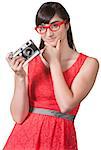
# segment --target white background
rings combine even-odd
[[[7,63],[5,59],[7,52],[14,51],[31,38],[38,46],[39,42],[40,36],[33,30],[35,25],[35,16],[38,9],[43,2],[46,2],[46,0],[15,0],[17,1],[11,0],[0,0],[0,150],[2,150],[3,146],[5,143],[14,125],[10,112],[10,104],[13,92],[13,86],[14,88],[13,79],[13,73]],[[63,4],[69,13],[71,18],[71,25],[75,44],[78,51],[98,59],[100,63],[101,57],[101,38],[100,40],[101,34],[101,9],[100,0],[61,0],[56,0],[62,4]],[[96,82],[93,88],[89,94],[81,104],[81,106],[77,116],[75,120],[75,125],[77,133],[78,145],[79,150],[101,150],[101,116],[100,118],[101,112],[101,77],[100,79],[101,74],[101,70],[100,68],[97,78]],[[89,74],[86,75],[89,76]]]

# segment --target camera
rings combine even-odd
[[[24,44],[17,50],[13,53],[12,57],[21,56],[25,58],[25,63],[29,61],[31,59],[40,54],[40,51],[37,47],[32,40],[30,40],[28,41]]]

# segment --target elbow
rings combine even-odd
[[[13,116],[12,117],[15,123],[20,124],[22,124],[24,122],[25,118],[21,118],[16,116],[17,117]]]
[[[22,118],[17,117],[19,118],[16,117],[12,117],[15,123],[19,124],[19,125],[23,123],[25,120],[27,116]]]
[[[15,122],[16,123],[20,125],[23,123],[23,120],[15,120],[13,119]]]
[[[22,124],[25,120],[28,115],[28,113],[24,114],[20,115],[22,114],[15,114],[11,113],[13,119],[15,123],[20,124]]]
[[[20,124],[22,124],[25,120],[27,117],[29,113],[29,109],[23,110],[24,111],[19,111],[12,109],[10,109],[11,114],[12,118],[13,119],[15,123]]]
[[[25,121],[26,117],[21,117],[23,118],[16,118],[15,122],[18,124],[21,124]]]
[[[70,106],[64,106],[66,107],[61,107],[60,109],[61,113],[66,113],[72,110],[72,107]]]

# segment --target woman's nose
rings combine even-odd
[[[52,36],[54,33],[48,28],[46,32],[47,37],[48,36]]]

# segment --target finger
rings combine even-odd
[[[13,63],[13,59],[16,59],[12,57],[14,56],[13,55],[11,51],[10,53],[7,54],[6,59],[10,67],[12,68],[14,64]]]
[[[17,69],[19,70],[24,67],[25,60],[24,60],[20,63],[19,64]]]
[[[57,42],[56,49],[59,50],[60,48],[60,46],[61,40],[58,40]]]
[[[45,50],[44,48],[40,50],[40,52],[42,55]]]
[[[25,60],[24,58],[20,58],[16,60],[14,66],[18,66],[22,61],[26,61]]]
[[[11,57],[9,56],[13,56],[13,52],[9,52],[8,54],[7,52],[6,58]]]
[[[19,62],[23,59],[25,59],[21,56],[17,56],[12,59],[11,60],[12,65],[14,65],[18,60]]]
[[[15,71],[19,71],[24,63],[25,61],[23,58],[21,61],[17,61],[14,65],[13,67],[12,65],[12,69]]]
[[[17,59],[17,57],[15,62],[11,60],[9,63],[10,67],[15,71],[19,64],[20,64],[23,59],[24,61],[24,58],[21,58]],[[14,57],[14,59],[15,59],[15,58]]]
[[[13,52],[11,52],[6,55],[6,59],[8,62],[12,59],[13,55]]]

